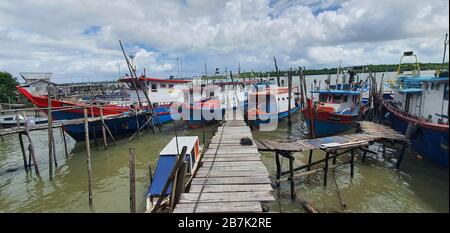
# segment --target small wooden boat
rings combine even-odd
[[[181,137],[174,137],[161,151],[152,182],[149,186],[146,196],[147,212],[152,209],[160,196],[164,194],[164,203],[167,204],[170,200],[170,196],[173,191],[172,189],[174,186],[172,182],[166,192],[167,193],[162,194],[165,185],[175,165],[178,156],[181,152],[183,147],[187,147],[185,156],[185,160],[187,163],[187,169],[185,170],[186,174],[178,174],[179,177],[184,177],[186,180],[193,176],[197,170],[201,156],[202,151],[202,147],[199,143],[199,138],[196,136],[183,136]]]

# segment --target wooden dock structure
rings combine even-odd
[[[268,171],[260,159],[260,155],[252,137],[251,130],[246,124],[241,110],[237,110],[227,109],[225,115],[225,121],[223,125],[219,127],[212,139],[202,158],[202,164],[194,176],[190,188],[189,192],[182,194],[179,202],[174,209],[174,213],[217,212],[262,212],[262,202],[273,201],[272,189]],[[252,140],[252,145],[241,145],[241,139],[246,138]]]
[[[255,142],[259,151],[270,151],[275,152],[275,160],[277,169],[276,176],[276,183],[278,188],[281,182],[290,181],[291,185],[291,199],[296,199],[295,185],[294,178],[305,176],[320,172],[324,173],[323,182],[325,187],[327,184],[327,175],[329,169],[346,164],[350,164],[350,175],[352,178],[354,174],[355,152],[359,150],[363,152],[361,161],[366,159],[368,153],[373,154],[377,154],[377,152],[369,149],[369,145],[376,142],[395,144],[401,144],[402,148],[397,158],[395,168],[399,170],[408,141],[405,136],[386,126],[367,121],[358,122],[358,132],[353,134],[345,135],[339,135],[327,137],[311,139],[291,140],[292,141],[256,140]],[[308,163],[294,168],[293,163],[295,159],[292,152],[309,152]],[[289,161],[289,170],[282,171],[280,160],[280,156],[287,158]],[[313,151],[322,150],[325,154],[325,158],[313,161]],[[337,164],[336,158],[347,154],[350,154],[349,159],[341,164]],[[385,153],[385,146],[383,143],[383,153]],[[323,163],[323,166],[316,166]],[[283,176],[289,176],[284,179]],[[332,164],[329,163],[331,159]]]

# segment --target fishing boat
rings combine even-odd
[[[449,101],[449,80],[448,71],[436,71],[434,75],[421,75],[417,56],[412,52],[404,52],[398,67],[397,74],[395,81],[388,83],[391,90],[391,95],[383,95],[379,94],[375,96],[383,108],[383,116],[390,124],[393,129],[406,135],[411,141],[411,146],[423,157],[440,165],[448,168],[449,138],[449,119],[448,121],[449,111],[448,107]],[[408,57],[415,57],[415,69],[410,73],[405,72],[401,73],[402,60]]]
[[[182,111],[181,115],[183,120],[188,124],[190,128],[197,128],[206,125],[212,124],[223,119],[226,108],[240,109],[244,109],[248,94],[252,90],[251,86],[251,82],[219,82],[208,86],[203,87],[199,95],[200,99],[192,97],[192,89],[189,89],[191,97],[187,98],[194,100],[187,103],[182,104]]]
[[[310,137],[321,137],[328,136],[344,132],[352,128],[356,125],[356,121],[363,116],[368,109],[368,98],[363,98],[363,94],[368,91],[368,86],[367,82],[358,81],[355,85],[352,78],[349,84],[343,84],[330,85],[325,89],[317,89],[309,91],[311,94],[318,96],[318,100],[308,99],[308,106],[302,112],[306,123],[311,132]]]
[[[199,165],[200,157],[202,151],[202,147],[199,143],[199,138],[196,136],[184,136],[180,137],[174,137],[162,150],[159,155],[159,159],[156,168],[152,181],[148,188],[146,196],[146,207],[147,211],[150,211],[160,196],[163,195],[164,201],[163,205],[167,205],[170,201],[170,197],[173,191],[174,184],[172,180],[166,192],[162,194],[165,185],[175,165],[178,155],[181,154],[183,147],[187,148],[185,156],[185,160],[187,164],[187,168],[184,170],[179,170],[186,172],[183,174],[178,174],[178,177],[184,178],[183,183],[195,174]],[[189,184],[188,180],[187,184]]]
[[[299,87],[293,87],[292,90],[293,97],[289,100],[289,91],[287,87],[267,87],[266,84],[260,84],[262,83],[256,85],[256,89],[249,94],[247,108],[247,118],[252,126],[258,127],[262,124],[267,124],[270,122],[279,122],[284,118],[288,117],[290,111],[291,114],[296,112],[300,109],[300,105],[298,93]]]
[[[144,113],[152,110],[148,106],[141,108],[135,103],[127,106],[123,105],[116,105],[106,104],[92,105],[81,102],[73,102],[54,99],[50,99],[51,106],[54,111],[52,111],[52,119],[61,121],[66,120],[80,119],[84,118],[84,108],[87,108],[88,117],[97,117],[101,116],[100,107],[101,106],[103,115],[106,118],[105,123],[112,135],[124,135],[136,132],[141,127],[148,122],[148,114]],[[44,95],[39,96],[33,95],[28,91],[26,86],[16,86],[17,90],[27,98],[31,102],[43,112],[47,114],[48,105],[49,101],[48,96]],[[71,137],[77,141],[85,141],[85,129],[84,124],[76,124],[72,125],[68,125],[63,128]],[[170,113],[168,114],[165,107],[153,108],[157,117],[151,119],[154,126],[159,122],[161,124],[171,121]],[[95,122],[89,122],[89,138],[94,140],[97,135],[102,135],[102,124],[99,120]]]

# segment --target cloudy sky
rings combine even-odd
[[[122,40],[127,53],[135,54],[138,71],[146,68],[148,76],[167,78],[171,75],[177,75],[177,58],[183,58],[183,76],[203,75],[205,62],[209,72],[218,67],[222,70],[227,67],[236,73],[239,62],[242,70],[273,70],[273,55],[277,58],[280,68],[285,69],[291,67],[321,68],[337,66],[340,58],[345,65],[398,63],[402,51],[414,49],[422,62],[441,62],[444,36],[449,30],[449,0],[326,0],[322,1],[312,0],[293,1],[289,0],[272,1],[268,0],[177,0],[169,1],[57,0],[16,1],[0,1],[0,69],[18,76],[18,72],[52,72],[54,82],[116,80],[120,69],[123,75],[126,68],[118,41]]]

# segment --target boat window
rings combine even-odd
[[[325,102],[326,101],[326,97],[328,96],[325,95],[320,95],[319,98],[320,103],[321,102]]]
[[[162,88],[166,88],[166,84],[160,84],[161,89]]]
[[[443,99],[445,100],[449,100],[449,87],[450,86],[446,85],[444,87],[444,94]]]
[[[347,102],[348,100],[348,96],[346,94],[343,98],[343,102]]]
[[[332,103],[341,103],[342,97],[341,95],[334,95],[334,97]]]
[[[151,91],[153,92],[157,92],[157,88],[156,84],[151,84]]]
[[[285,99],[283,96],[282,100],[284,101]]]
[[[169,88],[173,88],[175,86],[173,84],[169,84]]]
[[[328,101],[326,102],[331,102],[332,100],[332,95],[329,95],[328,97]]]

